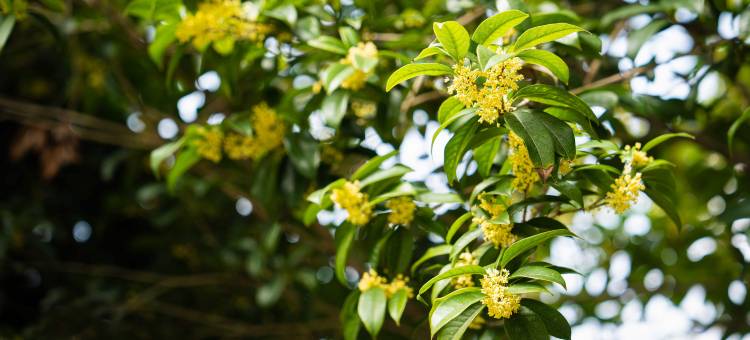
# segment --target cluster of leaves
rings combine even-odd
[[[233,204],[216,198],[223,190],[233,198],[248,197],[253,202],[252,233],[240,222],[220,236],[228,249],[206,251],[222,258],[204,269],[243,271],[258,284],[253,311],[273,308],[284,316],[283,306],[301,292],[316,305],[336,305],[345,338],[357,338],[365,333],[410,336],[422,329],[419,320],[428,319],[429,334],[442,339],[483,336],[519,338],[571,337],[568,322],[551,306],[536,300],[554,284],[566,287],[562,274],[577,274],[546,257],[546,245],[552,237],[573,236],[566,227],[571,213],[603,209],[619,178],[639,173],[645,194],[666,214],[659,225],[682,224],[675,200],[677,188],[689,186],[701,171],[690,174],[661,158],[629,169],[633,151],[620,145],[636,142],[616,115],[627,110],[677,131],[701,132],[682,125],[682,112],[701,112],[654,96],[633,95],[627,86],[579,87],[591,61],[602,61],[600,37],[632,15],[651,13],[658,20],[628,35],[628,54],[633,58],[649,36],[667,27],[672,13],[683,5],[665,1],[646,6],[598,4],[606,14],[599,20],[582,19],[570,11],[543,13],[534,5],[511,2],[516,10],[502,11],[474,24],[472,18],[449,21],[454,15],[435,0],[417,12],[409,1],[382,1],[324,4],[317,1],[242,1],[247,20],[267,28],[267,36],[257,40],[229,36],[205,45],[177,38],[185,18],[201,11],[202,2],[173,0],[136,0],[121,4],[125,12],[148,29],[148,48],[127,53],[144,57],[132,74],[147,74],[139,82],[144,102],[171,113],[178,97],[191,90],[196,76],[214,69],[222,80],[219,92],[207,102],[205,113],[226,112],[228,117],[216,125],[205,120],[182,127],[182,135],[163,145],[152,145],[151,168],[159,176],[165,173],[167,190],[155,183],[138,193],[138,197],[168,195],[187,202],[190,196],[212,203],[210,219],[219,221],[217,211]],[[435,172],[446,177],[452,192],[436,193],[406,165],[398,151],[373,153],[360,144],[372,131],[386,142],[399,147],[416,108],[424,110],[438,123],[429,147],[446,131],[450,137],[443,151],[443,166]],[[517,58],[521,63],[521,79],[505,99],[513,108],[491,123],[480,121],[480,105],[466,105],[449,87],[458,65],[481,73]],[[284,124],[280,146],[240,160],[229,158],[222,142],[213,146],[221,156],[219,161],[200,154],[204,131],[251,138],[259,135],[252,125],[252,108],[266,102]],[[507,293],[521,297],[518,309],[508,318],[495,319],[487,313],[486,292],[478,287],[492,269],[508,271]],[[728,127],[728,143],[741,158],[748,111],[737,118],[725,113],[747,105],[741,95],[740,71],[731,99],[713,109]],[[372,212],[367,224],[349,222],[332,193],[356,182]],[[740,41],[712,46],[710,62],[729,73],[743,62]],[[390,293],[386,287],[360,290],[355,281],[371,269],[390,280],[409,276],[408,287]],[[391,223],[392,203],[400,198],[417,204],[409,223]],[[748,209],[741,190],[733,195],[720,223],[730,223]],[[325,291],[316,288],[315,269],[324,265],[331,254],[335,280]],[[520,174],[512,156],[520,152],[509,142],[510,133],[519,137],[533,170]],[[656,145],[686,133],[665,133],[661,125],[639,151],[657,155]],[[495,244],[486,233],[487,226],[512,226],[513,244]],[[12,31],[16,14],[0,18],[0,49]],[[190,218],[175,219],[186,211],[172,209],[156,222],[190,224]],[[302,245],[284,246],[281,238],[303,234]],[[521,176],[534,177],[532,185],[521,189],[513,183]],[[182,248],[179,256],[192,265],[201,262]],[[42,13],[56,1],[41,1],[33,10]],[[414,97],[427,90],[432,99],[413,104]],[[617,73],[617,64],[605,63],[602,72]],[[687,224],[690,241],[703,235]],[[501,205],[499,214],[487,209],[485,201]],[[462,254],[470,254],[476,264],[461,264]],[[457,277],[471,283],[471,288],[455,286]],[[635,244],[629,246],[647,254],[651,249]],[[676,186],[672,171],[683,172]],[[321,311],[293,314],[308,318]],[[410,302],[410,288],[421,303]],[[695,204],[702,206],[711,195],[707,194]],[[191,217],[202,209],[186,209]],[[683,164],[665,152],[671,162]],[[467,169],[476,162],[476,172]]]

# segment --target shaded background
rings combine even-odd
[[[253,181],[258,175],[243,168],[220,170],[203,163],[183,179],[175,195],[148,170],[148,153],[195,121],[220,121],[227,113],[245,104],[226,99],[226,69],[198,69],[190,59],[180,63],[172,79],[146,56],[150,23],[122,14],[128,1],[62,1],[60,9],[49,5],[56,1],[30,1],[26,18],[18,21],[0,55],[0,158],[0,337],[49,338],[53,336],[83,338],[336,337],[339,308],[347,291],[332,279],[333,240],[319,224],[309,229],[290,222],[270,224],[268,202],[257,202]],[[595,113],[610,120],[619,140],[628,144],[669,132],[690,132],[696,140],[674,140],[657,148],[654,155],[676,163],[678,209],[685,225],[679,231],[645,196],[623,217],[602,210],[568,216],[571,229],[583,239],[556,239],[550,248],[551,262],[577,269],[583,276],[566,275],[569,291],[541,296],[545,302],[557,304],[573,326],[573,339],[750,338],[750,301],[747,297],[750,256],[750,185],[747,174],[750,161],[750,124],[739,117],[750,104],[750,9],[747,1],[684,1],[581,1],[477,2],[489,12],[513,6],[536,14],[561,10],[603,40],[602,57],[589,64],[571,54],[566,58],[579,85],[610,76],[625,78],[623,84],[606,86],[596,93]],[[434,103],[424,103],[399,118],[379,117],[385,126],[396,126],[402,137],[384,134],[379,126],[353,127],[361,142],[346,153],[349,160],[400,149],[400,162],[417,170],[407,179],[424,182],[437,193],[449,190],[440,169],[447,132],[439,137],[432,155],[428,152],[429,138],[437,128]],[[396,23],[403,10],[423,6],[417,1],[375,1],[379,20],[370,24],[373,30],[401,32]],[[451,19],[478,4],[448,0],[425,4],[426,21]],[[292,200],[305,193],[304,183],[294,190],[295,178],[282,176],[273,197]],[[285,45],[269,37],[262,62],[274,63]],[[268,78],[251,70],[236,76],[261,82]],[[342,1],[343,8],[371,10],[369,4]],[[314,137],[324,135],[313,116],[308,124]],[[342,217],[321,213],[320,225]],[[334,174],[343,170],[324,164],[320,172]],[[465,163],[459,172],[470,176],[476,167]],[[282,95],[268,88],[262,94],[270,99]],[[730,149],[727,137],[734,123],[735,139]],[[555,47],[565,52],[564,41]],[[283,175],[288,163],[277,170]]]

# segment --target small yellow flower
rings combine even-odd
[[[193,44],[196,48],[201,49],[213,42],[230,42],[234,40],[246,40],[255,42],[263,40],[271,29],[269,25],[256,22],[247,17],[242,7],[240,0],[212,0],[199,4],[197,12],[187,15],[180,23],[175,33],[178,40],[184,43],[192,40]]]
[[[401,197],[393,198],[386,203],[386,207],[391,210],[388,216],[388,222],[392,224],[409,225],[414,217],[414,212],[416,208],[416,205],[410,197],[403,196]]]
[[[377,109],[377,104],[371,101],[354,100],[351,105],[352,110],[358,118],[365,119],[370,119],[374,117],[376,113]]]
[[[540,179],[529,156],[528,150],[525,145],[522,139],[514,133],[510,132],[509,135],[509,141],[511,152],[508,157],[511,163],[513,172],[515,178],[512,184],[515,189],[525,192],[531,188],[533,184],[539,181]]]
[[[223,135],[219,129],[200,126],[194,130],[195,138],[191,139],[191,144],[195,147],[199,155],[203,158],[216,163],[220,161],[222,156],[221,152]]]
[[[232,159],[238,160],[251,158],[257,160],[261,158],[270,151],[282,145],[286,129],[286,125],[276,112],[265,103],[261,103],[252,108],[252,112],[251,123],[254,135],[250,136],[241,135],[237,133],[232,133],[228,135],[224,142],[224,149],[228,156]]]
[[[637,173],[633,176],[631,174],[632,170],[630,165],[626,164],[622,174],[615,181],[611,186],[612,190],[606,194],[605,203],[617,213],[620,214],[626,211],[637,199],[639,191],[644,190],[645,187],[641,180],[641,173]]]
[[[341,84],[341,88],[357,91],[363,88],[368,78],[373,72],[372,68],[364,68],[360,69],[357,65],[361,65],[356,61],[357,57],[368,59],[377,59],[378,55],[378,51],[376,45],[371,42],[361,42],[349,49],[346,57],[340,60],[340,63],[354,66],[355,70],[353,74],[346,78]]]
[[[322,88],[322,83],[321,81],[317,81],[312,85],[311,90],[313,94],[317,94],[321,92]]]
[[[506,211],[507,207],[510,203],[510,198],[505,197],[504,201],[500,201],[501,197],[505,196],[493,196],[487,193],[483,193],[478,196],[480,203],[479,207],[488,213],[493,219],[496,218]]]
[[[572,171],[572,169],[573,161],[565,159],[564,159],[560,161],[559,168],[558,170],[561,175],[566,175]]]
[[[361,292],[364,292],[370,289],[375,288],[384,288],[386,285],[386,279],[378,275],[374,269],[370,269],[369,272],[364,273],[359,282],[358,287]]]
[[[621,158],[623,162],[630,162],[634,167],[639,168],[649,164],[649,163],[653,161],[653,157],[648,156],[646,152],[640,150],[641,148],[641,143],[636,142],[633,147],[629,146],[630,145],[625,146],[623,156],[622,154]]]
[[[408,286],[409,278],[405,277],[401,274],[398,274],[385,288],[387,297],[391,297],[391,296],[401,290],[405,290],[406,292],[407,298],[413,298],[414,294],[412,288]]]
[[[470,251],[465,251],[459,255],[459,258],[454,266],[454,268],[470,265],[478,265],[479,261]],[[474,286],[474,281],[472,275],[469,274],[457,276],[452,279],[452,283],[455,288],[458,289]]]
[[[338,205],[343,209],[347,210],[348,214],[347,218],[353,225],[363,225],[370,221],[372,213],[372,207],[368,200],[368,195],[360,191],[360,186],[359,181],[351,182],[347,181],[341,188],[333,189],[331,196],[332,201]]]
[[[490,242],[496,247],[507,247],[514,243],[518,239],[516,235],[512,234],[513,225],[512,223],[506,224],[496,224],[483,217],[473,217],[473,222],[480,225],[485,239]]]
[[[523,75],[518,73],[523,64],[522,59],[514,57],[503,61],[493,66],[489,70],[483,71],[459,64],[454,65],[454,75],[452,83],[448,88],[449,93],[455,94],[458,100],[468,107],[478,107],[477,113],[479,117],[479,122],[485,122],[491,124],[497,123],[501,115],[513,110],[510,94],[518,88],[517,82],[523,79]]]
[[[510,293],[507,288],[509,272],[505,269],[500,270],[494,269],[488,269],[485,276],[480,281],[482,287],[481,291],[486,295],[480,302],[487,306],[489,316],[499,319],[504,318],[508,318],[520,309],[520,296]]]

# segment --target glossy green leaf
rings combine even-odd
[[[543,232],[517,241],[510,246],[503,252],[500,263],[500,267],[504,268],[509,262],[518,256],[531,249],[534,248],[552,238],[560,236],[574,236],[568,229],[557,229],[554,230]]]
[[[403,313],[407,303],[408,299],[408,293],[406,289],[400,289],[394,293],[388,300],[387,306],[390,317],[394,320],[397,325],[400,325],[400,319]]]
[[[565,282],[561,274],[553,269],[541,266],[534,266],[528,265],[520,268],[514,272],[510,275],[509,279],[520,278],[528,278],[556,283],[560,284],[564,289],[566,286]]]
[[[733,122],[728,131],[727,135],[728,147],[731,155],[733,152],[733,144],[735,135],[737,131],[742,124],[742,123],[746,121],[750,121],[750,108],[747,108],[738,119]],[[2,45],[0,42],[0,49]]]
[[[464,105],[459,101],[457,97],[451,96],[441,103],[440,107],[438,109],[438,113],[437,117],[439,123],[443,124],[448,118],[453,116],[459,112],[464,109]]]
[[[335,274],[340,283],[348,287],[348,281],[347,283],[345,272],[349,251],[352,244],[357,227],[349,223],[343,223],[336,231],[335,236],[334,234],[336,248],[335,267]]]
[[[504,115],[507,126],[523,140],[532,161],[537,167],[546,167],[555,163],[555,142],[545,126],[539,118],[532,110],[521,109]]]
[[[432,337],[444,326],[463,312],[472,305],[480,301],[484,296],[479,287],[469,287],[454,291],[443,297],[436,299],[430,311],[429,318],[430,332]]]
[[[378,169],[382,163],[389,159],[399,152],[395,150],[384,155],[376,156],[366,162],[355,171],[350,178],[352,180],[358,180],[370,175]]]
[[[166,179],[167,187],[169,191],[173,191],[175,187],[177,182],[182,176],[186,172],[201,159],[201,157],[195,148],[187,148],[178,154],[175,160],[174,166],[170,170],[168,174]]]
[[[424,293],[428,290],[437,282],[442,280],[451,278],[457,276],[470,274],[471,275],[484,275],[486,270],[482,267],[477,265],[468,265],[449,269],[442,273],[432,278],[421,287],[419,291],[418,296]]]
[[[520,283],[511,284],[508,288],[508,292],[518,295],[518,294],[541,293],[551,293],[544,286],[536,282],[524,282]]]
[[[424,75],[427,76],[437,76],[441,75],[452,74],[453,70],[451,67],[443,64],[435,63],[419,63],[417,64],[408,64],[403,66],[390,75],[386,83],[386,91],[390,91],[395,86],[405,81],[415,77]]]
[[[537,45],[559,39],[576,32],[583,31],[583,29],[574,25],[566,23],[553,23],[555,24],[550,24],[533,27],[523,32],[514,43],[513,48],[513,52],[520,52],[534,47]]]
[[[486,177],[490,175],[491,169],[495,159],[499,151],[501,144],[502,139],[500,137],[496,137],[491,139],[477,147],[473,149],[473,158],[477,163],[479,172],[481,176]]]
[[[502,37],[506,35],[508,31],[522,22],[529,16],[527,14],[517,10],[507,10],[494,15],[481,22],[472,35],[471,39],[481,45],[488,45],[493,43]]]
[[[338,128],[344,116],[345,116],[349,100],[349,92],[341,90],[343,91],[337,91],[330,95],[324,98],[321,104],[321,114],[324,121],[327,125],[333,128]]]
[[[692,139],[695,137],[690,134],[686,133],[667,133],[669,134],[664,134],[654,138],[645,144],[641,150],[644,152],[646,152],[660,144],[670,139],[675,138],[682,137]]]
[[[462,203],[463,199],[458,195],[454,193],[440,193],[428,192],[424,192],[417,195],[416,200],[420,202],[429,203]]]
[[[446,145],[444,152],[444,170],[449,183],[452,183],[456,178],[456,172],[459,164],[465,154],[468,150],[467,148],[471,140],[479,126],[476,122],[476,118],[469,120],[455,131],[453,136]]]
[[[549,51],[536,49],[529,49],[518,54],[518,57],[528,63],[539,65],[547,69],[564,84],[568,84],[569,74],[569,69],[566,63],[561,58]]]
[[[412,264],[411,269],[412,275],[420,265],[429,260],[436,257],[446,255],[450,253],[452,246],[448,244],[438,245],[430,248],[417,260]]]
[[[470,220],[473,216],[471,212],[466,212],[453,222],[449,228],[446,234],[445,238],[445,242],[449,244],[451,243],[453,237],[456,233],[463,225],[465,222]]]
[[[9,37],[12,31],[15,24],[15,16],[11,15],[7,16],[0,15],[0,52],[1,52]]]
[[[516,313],[504,322],[504,327],[507,335],[510,339],[517,340],[549,340],[549,336],[542,318],[529,309],[523,306],[522,305],[518,312]]]
[[[346,55],[348,51],[345,45],[340,41],[332,37],[322,35],[315,39],[308,41],[307,44],[315,48],[326,51],[342,55]]]
[[[441,44],[443,48],[455,61],[460,62],[468,52],[470,44],[469,34],[463,26],[457,22],[453,21],[446,21],[448,22],[436,23],[433,24],[433,30],[437,39]]]
[[[571,328],[568,322],[562,314],[561,314],[555,309],[542,302],[535,300],[525,298],[521,300],[521,305],[529,309],[539,316],[542,320],[548,333],[553,336],[562,339],[571,339]]]
[[[463,125],[467,122],[474,116],[477,109],[475,108],[468,108],[459,111],[450,113],[436,130],[433,134],[431,142],[431,152],[435,141],[438,135],[446,128],[453,123],[458,121],[457,125]]]
[[[358,339],[359,332],[361,323],[357,312],[360,293],[358,289],[355,289],[347,296],[341,309],[339,318],[341,323],[342,331],[345,340],[354,340]]]
[[[382,327],[384,321],[387,303],[385,291],[381,288],[371,288],[361,293],[358,304],[358,314],[367,331],[371,334],[373,338],[376,338]]]
[[[475,303],[467,308],[460,314],[454,318],[444,326],[442,328],[438,333],[436,339],[439,340],[460,340],[464,338],[464,334],[476,317],[485,309],[485,305],[479,303]]]
[[[359,33],[358,35],[357,31],[350,27],[343,26],[339,28],[339,33],[342,42],[346,48],[354,47],[360,40]]]
[[[165,144],[153,150],[150,154],[150,166],[152,171],[157,178],[161,177],[159,169],[161,164],[168,158],[173,155],[183,146],[184,142],[184,138],[179,139],[179,140]]]
[[[390,168],[386,169],[379,170],[371,174],[360,181],[361,188],[363,188],[374,183],[389,179],[394,178],[400,177],[412,171],[412,169],[403,165],[398,164]]]
[[[514,100],[523,98],[540,103],[549,105],[569,108],[577,111],[582,114],[591,121],[597,122],[597,119],[588,104],[574,95],[562,89],[553,86],[541,84],[535,84],[521,88],[512,95]]]
[[[350,65],[339,63],[333,63],[321,72],[321,79],[322,83],[326,90],[327,94],[331,95],[330,94],[340,87],[344,80],[351,76],[356,71],[355,68]]]
[[[463,250],[465,248],[470,244],[481,236],[482,236],[482,228],[475,228],[475,229],[468,231],[459,237],[453,245],[450,255],[450,260],[455,260]]]
[[[437,46],[430,46],[422,50],[413,60],[416,61],[432,56],[440,54],[443,55],[450,57],[446,51],[439,45],[435,45]]]

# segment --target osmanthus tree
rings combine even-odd
[[[561,274],[575,271],[546,262],[536,248],[556,236],[574,236],[556,217],[568,213],[602,208],[624,213],[642,190],[679,225],[679,219],[672,205],[671,163],[646,155],[652,147],[679,134],[662,135],[646,144],[621,147],[609,140],[612,132],[597,118],[587,102],[598,100],[595,96],[581,98],[566,90],[571,74],[565,61],[542,45],[572,35],[581,48],[597,48],[599,39],[577,26],[566,23],[535,24],[524,11],[507,10],[479,22],[471,36],[457,20],[433,23],[435,40],[411,60],[395,51],[379,50],[372,41],[364,41],[355,28],[361,24],[339,25],[335,36],[321,35],[307,41],[308,47],[325,53],[300,54],[298,64],[294,44],[280,47],[273,66],[261,71],[271,87],[286,80],[285,74],[310,74],[307,86],[288,90],[273,107],[266,103],[274,99],[261,97],[248,113],[233,114],[218,125],[190,126],[181,138],[154,151],[151,162],[155,172],[170,155],[177,155],[167,175],[168,186],[173,189],[181,176],[202,159],[231,168],[228,163],[219,163],[224,155],[232,161],[250,160],[253,168],[253,188],[259,200],[271,201],[277,176],[285,176],[280,164],[289,161],[292,179],[297,176],[315,180],[321,156],[336,165],[356,131],[346,131],[343,124],[348,109],[355,113],[355,125],[366,125],[384,105],[399,119],[401,106],[415,87],[396,87],[414,77],[437,76],[417,80],[443,90],[447,97],[433,114],[440,125],[431,140],[445,129],[452,133],[444,149],[443,171],[455,194],[434,194],[422,183],[402,180],[412,169],[398,163],[385,165],[396,151],[370,159],[350,175],[330,183],[307,196],[308,205],[298,208],[297,219],[310,225],[320,211],[336,207],[346,212],[345,222],[330,227],[335,236],[335,275],[342,285],[351,291],[340,311],[344,338],[358,338],[361,326],[373,337],[378,337],[388,315],[400,327],[402,315],[411,297],[420,301],[432,335],[440,339],[460,339],[467,333],[494,334],[501,328],[512,339],[570,338],[570,327],[561,313],[534,298],[550,284],[566,285]],[[289,20],[296,15],[293,6],[281,6],[266,12],[252,4],[227,1],[201,3],[194,14],[158,27],[150,53],[159,61],[165,47],[175,39],[199,51],[214,50],[218,55],[210,62],[227,69],[247,67],[266,50],[258,43],[274,26],[263,17]],[[353,288],[346,272],[354,248],[366,255],[359,282]],[[304,112],[313,111],[334,134],[315,138]],[[383,80],[375,77],[381,64],[395,65],[405,63],[385,80],[385,92],[397,90],[403,95],[389,95],[382,91]],[[462,207],[437,220],[434,203],[458,203]],[[476,175],[456,178],[461,161],[477,163]],[[220,55],[231,55],[241,48],[240,59],[225,61]],[[429,233],[441,237],[437,245],[427,241]],[[143,16],[138,1],[128,9]],[[395,63],[380,60],[395,56]]]
[[[564,278],[579,274],[551,255],[548,245],[555,238],[572,238],[571,215],[607,210],[624,215],[642,193],[659,207],[651,216],[655,234],[626,240],[616,229],[606,231],[612,239],[588,245],[606,255],[621,249],[633,254],[632,288],[644,302],[652,294],[666,294],[677,303],[692,282],[715,283],[707,296],[725,301],[726,283],[747,272],[732,247],[721,247],[710,265],[698,266],[679,257],[695,238],[748,232],[727,225],[747,214],[746,176],[731,164],[745,161],[748,98],[747,35],[722,40],[715,37],[716,19],[722,11],[742,12],[740,5],[661,1],[645,5],[602,1],[593,3],[417,1],[152,0],[112,1],[0,0],[0,115],[33,126],[37,138],[18,141],[20,153],[36,150],[56,169],[75,160],[78,139],[118,145],[117,152],[88,153],[119,186],[105,198],[89,199],[98,188],[60,189],[61,195],[101,204],[94,239],[135,216],[153,228],[111,238],[109,245],[80,256],[79,261],[103,258],[112,265],[131,264],[111,257],[138,258],[142,272],[66,264],[56,257],[29,260],[23,240],[43,236],[51,222],[36,216],[45,207],[24,187],[14,191],[24,202],[2,205],[4,225],[34,225],[27,230],[9,226],[1,248],[21,274],[39,270],[46,283],[59,269],[132,280],[115,284],[105,278],[64,281],[42,306],[51,306],[26,334],[32,337],[80,333],[76,322],[59,322],[72,314],[95,322],[93,335],[128,334],[145,322],[148,333],[174,337],[187,331],[154,315],[189,321],[191,336],[441,338],[571,338],[571,325],[545,293],[567,287]],[[683,101],[633,93],[625,80],[659,66],[652,60],[626,70],[627,63],[600,52],[619,38],[627,41],[627,55],[633,59],[650,36],[676,22],[679,10],[687,8],[700,18],[685,25],[697,45],[681,54],[699,59],[686,77],[691,93]],[[731,90],[725,100],[709,105],[696,102],[704,74],[703,66],[721,72]],[[728,210],[709,221],[714,229],[697,229],[706,201],[724,189]],[[745,300],[716,319],[729,331],[747,332]],[[641,286],[649,269],[678,263],[659,292]],[[429,157],[442,160],[430,179],[445,179],[448,190],[438,190],[409,159]],[[425,136],[428,155],[409,155],[404,144],[409,131]],[[53,242],[34,244],[34,254],[65,254],[67,245]],[[573,298],[588,316],[605,297],[583,295]],[[626,121],[637,116],[652,123],[648,135],[634,135]],[[653,22],[635,29],[629,20],[633,15],[650,15]],[[712,160],[717,152],[731,160],[720,171]],[[183,108],[198,93],[202,110]],[[156,127],[172,122],[178,132],[173,136]],[[67,209],[56,222],[82,218]],[[205,86],[205,75],[212,75],[221,85]],[[693,196],[696,181],[711,187]],[[126,118],[132,132],[111,123]],[[730,176],[735,182],[731,193],[724,184]],[[721,143],[727,137],[734,156]],[[59,50],[70,57],[58,63]],[[85,171],[76,181],[89,181]],[[368,139],[383,141],[374,148]]]

